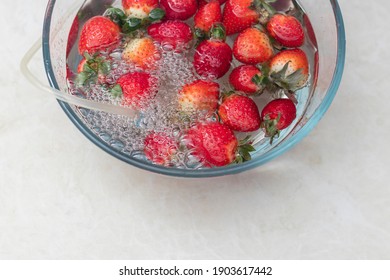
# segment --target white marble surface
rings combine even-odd
[[[132,258],[207,259],[213,258],[306,259],[390,259],[390,193],[389,172],[390,160],[389,83],[388,70],[390,35],[386,30],[388,1],[379,0],[374,4],[361,0],[351,1],[341,0],[348,37],[348,53],[344,77],[339,92],[327,114],[313,132],[292,150],[267,165],[233,177],[196,180],[175,179],[152,174],[132,167],[110,156],[89,142],[71,123],[54,100],[33,87],[20,75],[18,63],[31,44],[40,36],[46,0],[34,0],[34,4],[26,5],[24,0],[2,2],[2,16],[0,20],[1,47],[0,153],[0,259],[100,259]]]

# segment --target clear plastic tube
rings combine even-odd
[[[48,86],[44,84],[30,71],[29,66],[32,59],[37,52],[37,51],[41,49],[42,44],[42,40],[40,38],[27,52],[24,56],[21,61],[20,67],[23,74],[27,79],[32,84],[43,91],[53,95],[57,99],[64,102],[74,105],[89,109],[107,112],[110,113],[127,116],[133,118],[137,116],[138,112],[130,108],[122,107],[110,104],[102,103],[89,100],[78,97],[56,89]]]

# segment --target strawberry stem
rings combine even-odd
[[[223,41],[225,41],[226,37],[226,32],[224,26],[221,24],[218,23],[214,25],[213,26],[210,31],[209,37],[212,39]]]
[[[275,119],[271,119],[269,115],[266,115],[264,118],[262,124],[261,122],[261,126],[265,131],[265,133],[267,137],[270,137],[270,143],[272,146],[274,138],[278,138],[280,135],[280,131],[277,127],[281,117],[281,114],[279,113],[277,118]]]

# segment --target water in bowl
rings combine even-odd
[[[159,88],[158,93],[151,103],[134,118],[98,111],[75,107],[75,111],[87,126],[108,145],[132,158],[147,161],[143,152],[144,139],[152,131],[164,132],[182,144],[186,129],[201,118],[216,119],[216,115],[204,117],[196,114],[189,118],[184,119],[178,110],[177,95],[182,86],[199,78],[194,69],[192,63],[194,47],[182,52],[176,52],[165,46],[158,46],[161,52],[161,58],[158,62],[158,67],[150,73],[158,78]],[[302,22],[305,32],[305,44],[300,48],[305,51],[309,60],[310,70],[310,78],[307,86],[296,92],[297,106],[297,117],[288,129],[283,130],[280,135],[271,145],[269,140],[261,129],[251,133],[236,133],[238,139],[242,139],[249,135],[257,153],[264,153],[271,149],[283,140],[300,120],[304,114],[315,88],[318,66],[318,51],[315,36],[308,17],[304,12],[304,8],[297,1],[285,0],[278,0],[273,4],[276,10],[284,12],[292,10],[295,16]],[[120,100],[112,96],[109,87],[103,87],[99,84],[93,84],[88,87],[77,87],[73,81],[75,74],[69,74],[68,84],[69,92],[95,101],[114,104],[121,106]],[[113,84],[123,74],[137,70],[134,66],[128,64],[121,60],[121,54],[124,43],[113,52],[104,54],[112,60],[112,70],[106,78],[107,84]],[[181,145],[178,153],[169,164],[170,167],[195,169],[206,168],[192,154],[191,150],[186,149],[185,145]],[[82,58],[78,53],[77,48],[78,41],[73,39],[69,46],[69,53],[67,57],[67,61],[70,73],[76,73],[78,64]],[[282,97],[281,92],[267,92],[253,98],[260,111],[272,99]],[[77,21],[80,26],[88,19],[103,12],[106,8],[92,10],[80,8]],[[232,69],[241,64],[233,58],[231,70],[218,81],[222,90],[230,89],[228,78]],[[232,46],[236,36],[229,36],[226,42]],[[114,1],[112,6],[121,8],[121,1]],[[69,38],[74,38],[76,34],[70,34]],[[191,27],[192,23],[190,19],[188,22]]]

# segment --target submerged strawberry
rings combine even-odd
[[[253,100],[249,97],[236,94],[232,94],[224,99],[218,110],[218,113],[223,123],[233,130],[243,132],[250,132],[258,130],[260,127],[261,121],[259,111],[257,106]]]
[[[197,0],[160,0],[160,4],[165,11],[166,13],[166,18],[169,20],[177,19],[178,20],[186,20],[193,16],[197,10],[198,6]]]
[[[252,95],[257,93],[261,93],[264,88],[261,81],[262,77],[262,72],[256,67],[252,65],[242,65],[235,68],[231,73],[229,77],[229,81],[232,86],[237,90],[247,94],[248,95]]]
[[[270,70],[270,76],[271,80],[279,86],[287,90],[291,91],[295,91],[305,86],[308,80],[309,76],[309,65],[307,57],[304,51],[297,49],[292,49],[290,50],[284,50],[280,52],[272,58],[269,64]]]
[[[187,136],[188,145],[194,156],[198,158],[201,162],[207,165],[218,166],[224,166],[236,162],[242,162],[250,159],[250,152],[254,151],[254,148],[250,145],[246,143],[239,143],[239,142],[234,134],[226,125],[215,122],[210,122],[206,123],[198,123],[188,131]]]
[[[218,1],[216,0],[212,0],[199,8],[197,12],[194,17],[195,28],[205,33],[209,32],[213,25],[222,21],[222,15],[220,5]]]
[[[255,27],[251,27],[246,29],[239,34],[234,43],[233,48],[233,52],[236,59],[243,63],[248,64],[255,64],[262,63],[268,60],[273,56],[274,52],[271,42],[266,34]]]
[[[158,49],[155,45],[152,39],[147,37],[137,38],[133,39],[128,43],[123,51],[122,56],[123,60],[130,64],[134,64],[138,66],[143,69],[156,69],[156,63],[160,58],[160,53]]]
[[[158,7],[158,0],[122,0],[122,5],[126,15],[142,19],[147,18],[152,10]]]
[[[304,42],[304,33],[303,28],[300,22],[294,17],[290,15],[280,14],[274,14],[267,24],[267,29],[270,36],[274,38],[278,43],[285,47],[294,48],[302,46]]]
[[[102,84],[106,82],[106,76],[111,69],[110,63],[96,53],[92,57],[86,52],[84,58],[80,62],[77,69],[76,84],[79,86],[98,82]]]
[[[122,75],[117,81],[117,85],[110,91],[114,97],[122,97],[122,105],[133,107],[137,109],[143,109],[147,107],[152,99],[155,97],[157,90],[157,79],[149,74],[142,72],[133,72]]]
[[[206,112],[207,115],[210,115],[215,112],[218,106],[219,94],[219,84],[211,81],[197,80],[193,82],[184,86],[179,93],[179,105],[181,111],[190,113],[196,111],[201,111]]]
[[[173,158],[178,152],[178,146],[176,142],[170,137],[166,133],[160,132],[152,132],[148,134],[144,140],[144,153],[147,159],[151,161],[156,164],[168,166],[170,165]]]
[[[86,52],[92,55],[96,52],[100,51],[104,51],[111,48],[116,47],[119,43],[121,39],[119,26],[106,17],[100,16],[95,16],[90,19],[83,25],[80,36],[79,41],[78,49],[80,54],[82,55]]]
[[[225,75],[230,68],[232,59],[232,51],[229,45],[224,42],[225,38],[225,33],[223,27],[220,25],[218,25],[213,28],[211,32],[212,34],[211,39],[203,41],[199,44],[196,50],[193,63],[196,71],[200,76],[209,78],[210,79],[217,79]]]
[[[281,130],[286,128],[293,122],[296,117],[296,108],[293,102],[289,99],[275,99],[268,103],[263,109],[261,113],[262,122],[262,126],[264,129],[267,137],[270,137],[270,143],[272,144],[274,138],[279,136]]]
[[[186,47],[193,38],[193,34],[189,25],[181,21],[175,20],[169,20],[164,22],[152,24],[148,27],[147,31],[149,35],[156,41],[165,46],[170,46],[174,49],[181,49]]]

